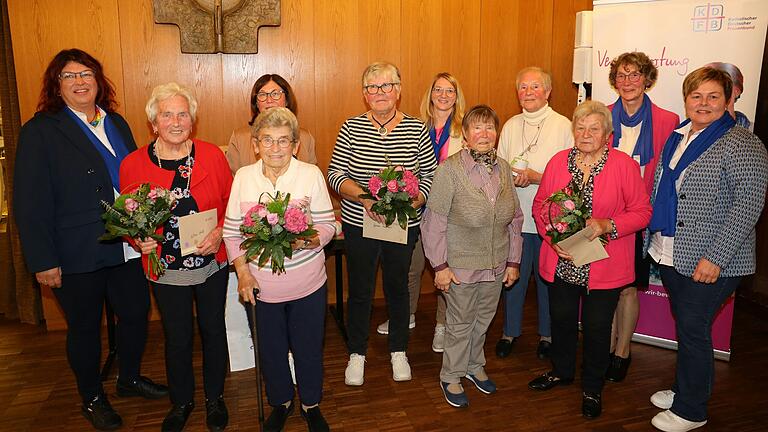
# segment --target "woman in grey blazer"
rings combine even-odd
[[[651,423],[662,431],[690,431],[707,423],[707,404],[714,380],[711,329],[714,318],[721,305],[738,288],[741,277],[755,272],[755,226],[763,207],[768,175],[768,158],[764,144],[752,133],[736,124],[726,110],[732,91],[732,81],[727,73],[708,67],[695,70],[685,78],[683,86],[687,119],[669,136],[657,169],[653,196],[653,215],[649,228],[648,253],[659,265],[663,282],[668,291],[676,325],[678,353],[675,381],[671,389],[657,392],[650,399],[654,405],[665,410],[654,417]]]

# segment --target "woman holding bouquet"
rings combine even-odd
[[[612,127],[611,113],[601,102],[587,101],[576,107],[573,118],[574,148],[556,153],[547,165],[533,203],[533,214],[538,231],[546,243],[541,247],[539,268],[542,278],[550,283],[549,296],[552,332],[552,343],[550,353],[553,369],[530,382],[529,387],[535,390],[548,390],[558,385],[570,384],[575,377],[578,335],[579,307],[581,301],[581,320],[583,328],[582,413],[585,418],[594,418],[600,415],[602,408],[601,393],[609,360],[611,323],[621,289],[634,281],[635,233],[647,225],[651,215],[649,199],[637,163],[630,156],[613,148],[609,143]],[[551,211],[548,199],[555,192],[579,190],[588,214],[586,225],[592,229],[591,240],[601,237],[609,241],[605,247],[609,258],[576,267],[572,257],[549,237]]]
[[[394,381],[406,381],[411,379],[411,372],[406,353],[408,342],[409,311],[408,274],[413,248],[419,233],[420,209],[426,201],[436,166],[435,156],[425,123],[396,109],[401,90],[400,72],[394,65],[387,63],[373,63],[367,67],[362,76],[362,93],[371,110],[345,121],[338,134],[328,170],[328,179],[331,187],[341,195],[342,225],[346,243],[349,281],[348,316],[348,347],[350,358],[345,373],[345,384],[358,386],[363,384],[372,298],[375,285],[376,265],[380,258],[383,270],[383,287],[387,301],[389,318],[388,341]],[[407,220],[407,243],[403,244],[363,237],[363,215],[383,224],[386,217],[372,210],[375,200],[361,197],[365,192],[361,185],[368,184],[369,178],[390,165],[400,166],[419,177],[418,195],[412,202],[412,207],[417,209],[416,217]]]
[[[250,99],[251,118],[248,124],[234,130],[230,138],[226,154],[233,176],[241,167],[255,163],[257,159],[258,145],[253,141],[252,132],[252,126],[255,119],[261,112],[273,107],[285,107],[295,114],[299,111],[295,95],[290,85],[284,78],[277,74],[265,74],[258,78],[252,88]],[[312,164],[317,164],[317,159],[315,151],[315,139],[306,129],[300,129],[300,135],[296,157],[300,160]]]
[[[714,359],[711,333],[714,319],[722,304],[734,293],[742,278],[755,272],[755,227],[763,208],[768,176],[768,157],[764,144],[751,132],[740,126],[727,110],[732,94],[732,79],[726,72],[705,66],[694,71],[685,78],[682,86],[687,118],[667,140],[657,172],[657,183],[654,188],[653,216],[649,226],[650,239],[648,253],[659,265],[662,280],[668,292],[672,312],[675,318],[678,346],[675,378],[671,389],[658,391],[650,398],[653,405],[664,410],[652,418],[651,424],[662,431],[688,431],[704,426],[708,418],[707,406],[714,382]]]
[[[496,385],[485,372],[484,344],[487,330],[496,312],[502,285],[509,287],[518,279],[522,244],[521,231],[523,216],[518,200],[511,168],[507,162],[496,157],[496,140],[499,121],[495,112],[488,106],[478,105],[469,110],[463,119],[462,126],[467,148],[449,157],[438,169],[422,224],[425,253],[435,271],[435,286],[446,296],[446,332],[440,383],[446,401],[453,407],[468,407],[468,400],[461,384],[461,378],[468,378],[482,393],[489,394],[496,392]]]
[[[24,125],[20,133],[14,183],[15,214],[27,266],[42,287],[51,289],[63,311],[67,324],[67,358],[76,379],[78,391],[82,399],[82,413],[95,429],[108,430],[119,428],[123,421],[109,403],[100,380],[101,326],[105,297],[116,313],[117,354],[120,359],[116,393],[121,396],[140,396],[152,399],[164,397],[168,389],[140,376],[140,365],[147,334],[147,317],[150,301],[138,254],[125,241],[101,242],[97,240],[105,231],[102,202],[112,203],[127,184],[119,181],[120,160],[136,148],[130,128],[124,119],[116,112],[115,92],[101,65],[94,57],[78,49],[67,49],[56,54],[45,71],[36,115]]]
[[[643,52],[628,52],[620,55],[610,63],[609,82],[619,95],[615,103],[607,108],[612,110],[613,135],[612,146],[633,157],[639,164],[646,191],[650,195],[653,185],[654,175],[665,141],[679,123],[678,115],[654,105],[646,93],[656,82],[658,71],[652,60]],[[639,314],[638,287],[647,289],[650,263],[649,259],[643,257],[642,251],[643,239],[641,230],[636,235],[635,248],[635,281],[621,291],[615,314],[611,339],[610,362],[605,378],[618,383],[625,378],[631,361],[630,342],[636,326]]]
[[[148,182],[169,189],[177,200],[172,216],[158,231],[165,238],[161,244],[151,239],[137,242],[144,255],[157,250],[162,265],[166,267],[164,274],[151,283],[161,315],[165,337],[165,359],[172,406],[162,424],[162,431],[181,431],[194,407],[194,372],[192,367],[193,327],[193,300],[195,305],[203,351],[203,377],[206,401],[206,422],[210,430],[224,430],[228,421],[228,413],[223,398],[224,382],[227,369],[227,348],[224,312],[228,275],[226,252],[222,240],[222,226],[232,181],[227,162],[222,152],[213,144],[190,138],[197,111],[197,101],[189,89],[172,82],[155,87],[146,106],[146,112],[157,138],[147,146],[128,155],[120,167],[121,184],[128,185]],[[182,217],[211,209],[216,209],[217,223],[192,254],[182,255],[179,225]]]
[[[318,406],[322,396],[324,322],[327,294],[324,247],[335,235],[335,217],[323,174],[316,166],[295,159],[300,133],[296,117],[287,108],[275,108],[263,112],[257,116],[252,125],[252,132],[261,157],[259,161],[238,171],[235,177],[227,210],[224,228],[224,237],[230,261],[234,264],[238,277],[238,290],[244,301],[256,304],[259,351],[268,401],[273,409],[264,426],[265,431],[281,431],[288,417],[295,408],[294,396],[295,392],[287,359],[289,349],[293,353],[302,414],[311,431],[328,431],[328,426]],[[295,240],[291,246],[293,256],[285,259],[282,272],[275,273],[274,261],[260,267],[257,259],[248,262],[240,245],[246,239],[240,229],[245,221],[252,220],[252,208],[276,196],[278,192],[291,198],[308,216],[316,233],[306,238]],[[306,225],[290,228],[286,210],[285,230],[292,232],[303,231]],[[253,296],[254,287],[260,289],[257,300]]]

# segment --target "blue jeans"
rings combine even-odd
[[[520,268],[520,278],[511,288],[502,289],[505,304],[503,332],[505,336],[519,337],[522,331],[521,327],[524,303],[529,283],[529,277],[533,273],[536,282],[538,305],[538,331],[540,336],[551,337],[551,326],[549,308],[548,284],[539,276],[539,256],[542,240],[537,233],[523,233],[523,247]]]
[[[715,315],[724,301],[729,298],[739,284],[741,277],[721,277],[713,284],[697,283],[691,278],[678,273],[673,267],[660,265],[661,278],[669,294],[671,307],[676,323],[676,333],[678,344],[678,350],[675,380],[672,389],[675,393],[674,402],[670,411],[687,420],[697,422],[707,420],[707,403],[710,397],[714,380],[714,359],[711,332]]]

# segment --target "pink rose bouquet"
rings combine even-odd
[[[106,233],[99,238],[99,240],[112,240],[118,238],[125,237],[131,242],[136,239],[152,238],[159,242],[163,242],[163,237],[157,233],[157,228],[163,225],[172,215],[171,211],[176,204],[176,200],[168,190],[158,186],[154,186],[149,183],[143,183],[128,193],[124,193],[117,197],[112,205],[102,200],[102,203],[106,210],[102,217],[105,221]],[[166,271],[164,266],[160,261],[156,250],[147,255],[142,255],[142,262],[146,274],[150,280],[156,280]]]
[[[586,227],[586,220],[591,217],[591,213],[584,200],[583,193],[583,189],[576,182],[571,182],[568,186],[555,192],[545,200],[541,209],[542,217],[546,224],[545,229],[548,236],[552,239],[552,243],[557,243],[580,231]],[[607,241],[607,237],[600,237],[601,241],[605,244]]]
[[[367,186],[363,188],[365,193],[358,196],[362,198],[375,200],[371,210],[385,217],[387,227],[396,220],[402,229],[406,229],[408,219],[417,218],[417,213],[412,204],[419,194],[419,181],[416,175],[400,166],[392,166],[388,161],[388,166],[369,179]]]
[[[318,232],[312,227],[308,213],[308,200],[290,200],[290,194],[284,195],[279,191],[273,196],[265,192],[266,202],[259,203],[248,210],[244,216],[240,231],[246,238],[239,247],[245,251],[246,261],[256,260],[258,266],[263,267],[270,261],[273,274],[285,273],[285,258],[292,258],[293,251],[291,244],[299,239],[311,237]]]

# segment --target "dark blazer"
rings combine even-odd
[[[29,271],[34,273],[58,267],[66,274],[91,272],[106,267],[124,263],[122,241],[101,242],[97,239],[106,231],[101,215],[104,211],[101,201],[114,202],[113,185],[108,171],[100,154],[80,127],[66,111],[66,107],[56,113],[39,112],[22,127],[19,138],[14,177],[14,211],[25,258]],[[129,153],[137,148],[128,124],[119,114],[109,112],[109,117],[123,138]]]

